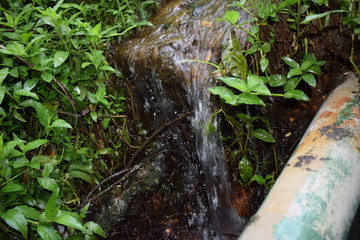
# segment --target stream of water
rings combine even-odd
[[[229,34],[229,23],[214,21],[218,18],[223,16],[229,1],[204,0],[194,1],[178,1],[172,1],[159,12],[152,22],[156,26],[152,30],[143,32],[135,39],[122,46],[122,50],[117,50],[126,55],[123,60],[119,59],[120,65],[128,66],[121,71],[129,75],[144,102],[141,110],[150,122],[155,122],[160,118],[168,121],[175,118],[184,108],[181,94],[185,91],[188,107],[195,112],[192,121],[193,134],[195,139],[197,157],[200,164],[200,170],[196,163],[190,162],[184,171],[184,184],[185,192],[193,191],[196,187],[194,181],[194,175],[201,175],[206,193],[206,199],[198,197],[197,201],[199,212],[194,212],[188,219],[189,226],[196,226],[202,233],[202,239],[206,240],[215,239],[220,240],[235,239],[243,226],[244,222],[231,206],[231,191],[220,133],[217,131],[210,133],[208,129],[209,120],[214,110],[208,89],[213,85],[214,79],[211,75],[214,68],[207,64],[195,62],[178,63],[186,59],[194,59],[213,62],[219,61],[221,48]],[[218,124],[216,117],[209,121],[216,128]],[[239,36],[244,38],[244,34],[238,32]],[[183,90],[174,89],[177,85]],[[169,95],[176,97],[169,100]],[[128,50],[129,46],[133,50]]]

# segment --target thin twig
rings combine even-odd
[[[126,168],[128,168],[132,165],[134,161],[137,157],[142,151],[150,141],[151,141],[160,133],[165,129],[171,125],[182,119],[183,119],[192,114],[193,114],[193,111],[189,111],[191,112],[186,113],[165,124],[152,134],[140,147],[135,153],[129,161],[126,166]]]
[[[94,197],[90,198],[93,193],[103,185],[112,179],[121,175],[129,171],[129,173],[133,172],[136,168],[129,170],[129,168],[140,153],[146,146],[146,145],[165,129],[175,123],[182,119],[183,119],[192,114],[193,114],[193,111],[191,111],[178,117],[162,126],[149,137],[140,147],[131,158],[126,166],[126,169],[120,171],[113,174],[109,176],[104,179],[93,188],[87,195],[82,202],[81,206],[80,204],[80,208],[81,208],[91,201],[97,197],[110,190],[118,183],[121,179],[118,180],[107,188],[99,193]]]

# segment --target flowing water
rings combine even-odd
[[[204,0],[180,1],[169,1],[168,6],[163,7],[152,21],[155,27],[141,32],[133,39],[121,44],[116,51],[118,67],[131,82],[133,93],[140,102],[137,111],[142,119],[149,123],[148,127],[153,130],[188,110],[194,110],[194,116],[191,120],[197,161],[189,160],[183,170],[183,176],[184,192],[190,192],[197,188],[195,179],[203,178],[202,188],[206,189],[206,197],[197,196],[195,203],[199,206],[188,217],[188,226],[195,226],[202,234],[202,239],[235,239],[243,226],[243,221],[231,206],[231,191],[220,133],[208,131],[210,122],[215,128],[219,126],[216,117],[210,120],[214,108],[210,99],[210,94],[207,89],[213,85],[215,80],[211,75],[215,68],[207,64],[196,62],[178,63],[182,60],[191,59],[214,62],[220,61],[221,48],[229,36],[230,25],[222,21],[214,21],[218,18],[222,17],[230,1]],[[180,142],[179,131],[174,128],[172,138],[182,151],[193,151],[194,147],[184,142]],[[237,32],[240,39],[244,39],[244,33]]]

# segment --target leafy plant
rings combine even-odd
[[[0,66],[0,239],[12,239],[16,236],[23,239],[84,239],[94,239],[98,235],[106,237],[100,226],[95,223],[85,221],[88,205],[78,213],[76,208],[87,191],[84,182],[90,187],[95,185],[100,181],[102,173],[110,172],[119,167],[122,161],[124,166],[130,140],[124,115],[118,115],[126,109],[124,90],[115,92],[107,88],[113,78],[122,74],[110,66],[105,56],[107,46],[115,37],[120,38],[130,33],[133,28],[151,24],[144,19],[147,15],[146,6],[154,4],[154,0],[143,3],[136,1],[106,1],[102,0],[92,4],[83,3],[79,4],[60,1],[18,1],[4,1],[0,3]]]

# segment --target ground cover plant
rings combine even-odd
[[[340,1],[336,7],[330,10],[328,0],[315,0],[251,1],[241,0],[228,6],[234,9],[226,11],[224,16],[216,21],[226,21],[235,27],[247,33],[247,48],[243,49],[237,38],[233,34],[230,38],[228,47],[223,51],[220,64],[209,63],[217,68],[215,72],[220,84],[209,89],[212,94],[217,95],[228,105],[214,112],[217,114],[221,113],[233,132],[230,136],[225,136],[224,140],[230,153],[230,163],[232,171],[238,172],[237,178],[242,187],[249,188],[251,183],[256,182],[270,188],[279,173],[277,154],[273,145],[276,141],[272,134],[272,129],[268,120],[258,116],[251,116],[248,108],[240,107],[246,105],[257,105],[265,107],[267,101],[279,98],[294,99],[301,101],[310,101],[309,97],[305,92],[306,87],[317,88],[317,77],[322,75],[322,68],[327,62],[318,60],[315,54],[309,50],[311,41],[308,36],[310,27],[321,29],[329,25],[331,15],[339,13],[343,16],[341,26],[352,30],[352,45],[349,60],[355,71],[359,74],[359,69],[353,59],[355,39],[359,37],[359,9],[360,5],[359,1]],[[282,59],[281,71],[274,71],[269,55],[278,53],[271,50],[277,38],[275,30],[281,19],[286,19],[293,40],[290,50],[283,56],[278,56]],[[271,149],[260,152],[254,148],[254,144],[250,147],[249,142],[260,141],[269,143],[261,146]],[[236,8],[249,14],[249,19],[239,23],[240,13]],[[271,29],[265,39],[261,32],[263,28]],[[231,107],[229,112],[238,113],[230,115],[227,111],[229,105],[237,107],[238,111]],[[274,166],[269,169],[268,164]]]
[[[79,1],[27,0],[1,1],[0,8],[0,177],[0,239],[94,239],[98,236],[105,237],[105,233],[98,224],[85,219],[89,204],[79,209],[81,198],[107,174],[126,164],[126,158],[131,140],[127,130],[126,116],[122,114],[126,107],[123,91],[108,91],[112,78],[121,77],[121,73],[110,66],[106,58],[106,51],[111,41],[118,40],[130,33],[132,29],[151,24],[145,20],[150,14],[146,9],[149,5],[154,5],[155,1],[106,1],[102,0],[91,3]]]

